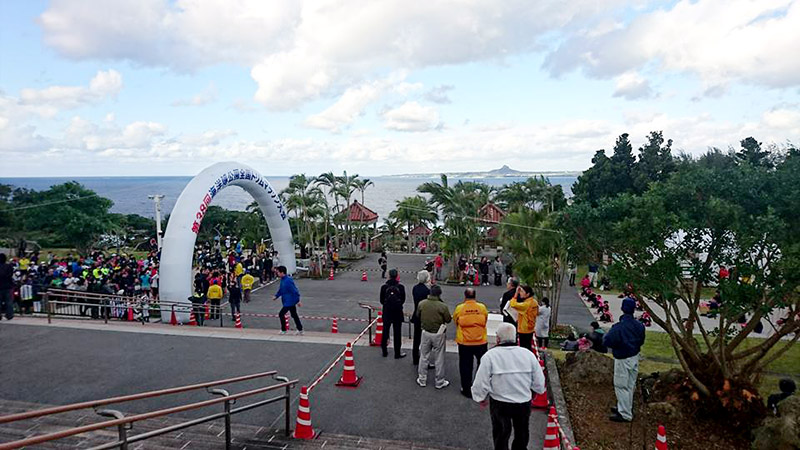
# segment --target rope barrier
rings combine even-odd
[[[298,316],[302,319],[313,320],[320,320],[331,321],[335,319],[339,321],[366,322],[370,321],[367,319],[359,318],[343,317],[313,316],[309,316],[302,315]],[[241,315],[247,317],[273,318],[277,318],[280,316],[278,314],[256,313],[246,313],[242,312]]]
[[[307,391],[310,394],[314,387],[316,387],[333,369],[344,356],[346,351],[346,346],[345,349],[341,351],[334,361],[308,386]],[[377,321],[378,319],[376,318],[366,327],[360,332],[352,342],[353,345],[359,341],[366,333]]]

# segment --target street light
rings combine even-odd
[[[164,197],[164,195],[158,194],[156,195],[148,195],[148,198],[154,201],[155,207],[155,212],[157,237],[157,246],[160,251],[162,244],[161,216],[161,201]]]

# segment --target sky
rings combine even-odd
[[[524,171],[579,171],[587,168],[596,149],[612,149],[617,136],[628,132],[635,149],[642,145],[649,131],[662,130],[676,151],[699,155],[711,147],[738,147],[741,139],[752,135],[766,145],[800,145],[800,0],[706,0],[684,1],[553,0],[313,1],[287,0],[0,0],[0,177],[193,175],[216,161],[239,161],[270,175],[348,171],[368,176],[496,169],[505,164]]]

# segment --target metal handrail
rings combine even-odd
[[[81,409],[94,408],[110,404],[127,402],[142,399],[185,392],[198,389],[250,380],[253,379],[276,375],[277,371],[272,371],[262,372],[238,377],[170,388],[122,396],[108,398],[52,407],[26,412],[0,416],[0,424],[39,417]]]

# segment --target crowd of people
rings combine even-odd
[[[497,331],[496,346],[489,350],[487,328],[489,312],[485,304],[478,301],[476,290],[468,286],[463,293],[463,300],[452,311],[442,299],[442,291],[431,271],[426,269],[417,273],[417,284],[410,290],[414,305],[411,321],[414,329],[412,349],[412,363],[417,366],[416,383],[423,388],[427,387],[429,370],[434,370],[434,389],[444,389],[450,385],[445,369],[446,331],[448,324],[455,323],[459,360],[460,392],[463,396],[490,407],[495,448],[507,448],[512,431],[515,437],[511,448],[527,448],[531,393],[543,393],[545,389],[543,372],[533,351],[534,333],[542,344],[546,346],[549,335],[550,308],[548,299],[535,300],[532,287],[522,284],[513,277],[508,279],[507,288],[500,305],[504,313],[504,322]],[[388,279],[381,287],[379,295],[384,323],[384,331],[381,343],[382,356],[389,357],[388,343],[392,334],[394,358],[398,360],[407,356],[401,349],[401,327],[406,296],[405,286],[399,281],[396,268],[388,271]]]

